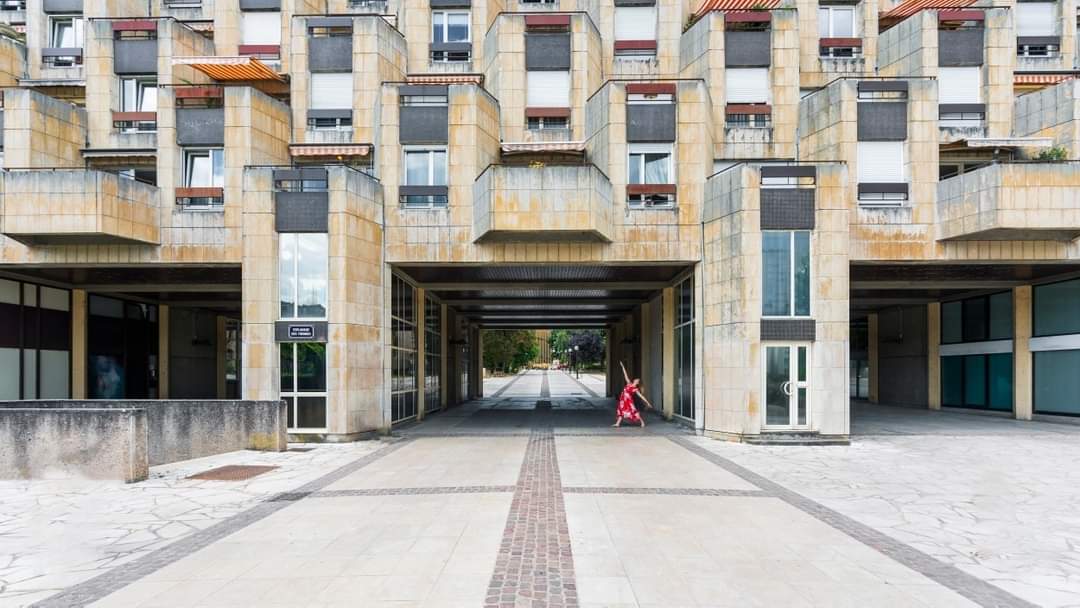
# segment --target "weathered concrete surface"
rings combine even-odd
[[[48,400],[42,401],[0,402],[0,412],[10,409],[38,408],[34,411],[65,410],[144,410],[146,414],[144,451],[148,459],[146,467],[244,449],[272,451],[284,451],[287,445],[285,404],[279,401],[201,400],[119,401],[95,400]]]
[[[132,482],[146,479],[149,471],[147,447],[148,410],[131,407],[90,407],[77,408],[35,407],[25,403],[22,407],[0,407],[0,479],[70,478],[117,479]]]

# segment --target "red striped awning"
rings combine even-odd
[[[579,154],[584,152],[586,144],[582,141],[554,141],[552,142],[503,142],[501,145],[502,152],[506,154],[521,153],[570,153]]]
[[[774,9],[780,6],[782,0],[704,0],[694,14],[699,17],[712,11],[732,12],[753,11],[758,11]]]
[[[191,66],[217,81],[221,82],[230,81],[259,81],[268,80],[285,81],[280,75],[256,58],[245,56],[197,56],[193,57],[173,57],[173,65],[187,65]]]
[[[906,0],[891,9],[882,13],[879,18],[882,22],[895,23],[907,18],[923,10],[932,9],[954,9],[967,7],[974,4],[975,0]]]
[[[1029,86],[1052,85],[1076,78],[1078,74],[1034,74],[1014,73],[1014,86]]]
[[[472,84],[482,85],[484,80],[483,74],[470,73],[452,74],[435,74],[411,74],[406,76],[406,80],[407,84],[424,85]]]
[[[290,144],[289,149],[290,155],[294,157],[348,157],[367,156],[371,150],[370,144]]]

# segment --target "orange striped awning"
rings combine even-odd
[[[173,57],[173,65],[187,65],[191,66],[217,81],[221,82],[230,81],[262,81],[266,80],[285,81],[280,75],[256,58],[247,56],[197,56],[193,57]]]
[[[506,154],[521,153],[570,153],[579,154],[584,152],[585,148],[585,142],[581,141],[554,141],[550,142],[503,142],[501,145],[502,152]]]
[[[894,24],[911,16],[923,10],[932,9],[954,9],[967,7],[975,3],[975,0],[905,0],[891,9],[882,13],[878,19],[883,22]]]
[[[1077,73],[1039,74],[1034,74],[1014,73],[1014,86],[1035,86],[1052,85],[1076,78]]]
[[[371,150],[370,144],[290,144],[289,149],[290,155],[294,157],[348,157],[367,156]]]
[[[695,16],[699,17],[711,11],[736,12],[771,10],[779,7],[782,0],[704,0],[694,13]]]
[[[407,84],[426,85],[470,84],[482,85],[484,78],[483,74],[466,74],[411,74],[406,76],[406,80]]]

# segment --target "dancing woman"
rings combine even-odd
[[[649,409],[653,409],[653,407],[646,397],[640,393],[640,379],[636,378],[631,381],[624,365],[620,360],[620,365],[626,381],[626,385],[618,398],[616,422],[613,427],[619,427],[624,419],[633,422],[638,422],[643,429],[645,426],[645,422],[635,405],[634,400],[634,396],[641,398]]]

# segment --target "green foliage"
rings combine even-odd
[[[606,332],[599,330],[553,330],[550,335],[549,342],[552,352],[552,357],[566,363],[570,362],[567,351],[577,346],[573,356],[573,362],[584,367],[598,366],[603,364],[606,350]]]
[[[1067,150],[1061,146],[1056,146],[1039,151],[1037,158],[1039,161],[1063,161],[1067,159]]]
[[[483,336],[483,362],[486,369],[512,373],[526,366],[539,357],[539,347],[536,337],[535,332],[527,330],[485,330]]]

